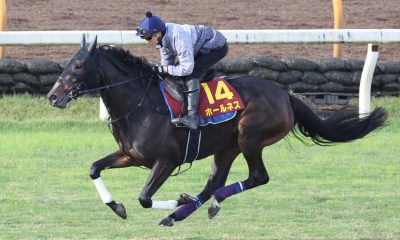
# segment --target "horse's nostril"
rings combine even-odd
[[[52,94],[49,98],[50,101],[55,101],[57,98],[58,97],[54,94]]]

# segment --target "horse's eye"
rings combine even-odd
[[[84,62],[82,61],[76,61],[73,67],[73,70],[76,71],[82,71],[84,67]]]
[[[82,69],[83,68],[83,64],[81,63],[79,63],[75,65],[75,69]]]

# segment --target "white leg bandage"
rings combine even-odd
[[[213,208],[219,208],[220,207],[220,203],[214,198],[216,197],[214,197],[211,202],[210,207]]]
[[[175,210],[178,204],[177,200],[160,201],[154,201],[153,199],[152,204],[152,208],[162,209]]]
[[[110,193],[106,188],[100,176],[99,178],[98,178],[94,180],[93,181],[96,187],[97,191],[98,191],[103,202],[104,203],[109,203],[113,201],[113,199]]]

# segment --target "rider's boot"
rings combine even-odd
[[[199,125],[198,112],[197,110],[199,98],[199,89],[200,85],[199,83],[199,79],[195,78],[193,79],[187,80],[185,83],[187,87],[188,91],[187,97],[188,99],[188,115],[185,116],[181,118],[177,118],[172,120],[172,123],[178,125],[180,124],[193,130],[197,129]]]

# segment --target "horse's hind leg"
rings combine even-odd
[[[263,162],[262,157],[262,149],[255,146],[255,144],[238,141],[244,156],[247,162],[249,170],[249,177],[244,181],[240,181],[227,186],[222,187],[214,192],[214,198],[212,201],[208,211],[209,213],[209,217],[212,218],[217,214],[220,209],[220,203],[229,197],[236,194],[264,184],[268,183],[269,177],[266,169]]]
[[[119,216],[125,220],[127,216],[125,208],[121,203],[117,204],[113,199],[110,193],[105,186],[100,176],[101,171],[110,168],[121,168],[138,165],[131,158],[125,155],[122,151],[119,150],[109,155],[104,158],[97,161],[92,164],[89,175],[92,179],[98,191],[103,202],[107,205]]]
[[[205,187],[201,193],[195,197],[191,199],[189,196],[188,202],[179,207],[178,209],[160,222],[159,225],[166,226],[172,226],[174,221],[182,221],[190,215],[195,211],[205,202],[210,199],[215,190],[219,188],[225,184],[227,178],[232,164],[234,160],[240,152],[240,148],[236,147],[215,154],[212,167],[212,172],[210,175]]]
[[[268,146],[277,142],[285,136],[291,129],[293,125],[293,115],[289,100],[277,95],[266,98],[262,97],[257,100],[257,96],[253,96],[253,100],[248,102],[246,108],[241,115],[238,124],[238,145],[248,165],[249,171],[249,177],[244,181],[240,181],[230,185],[221,188],[215,191],[213,200],[209,209],[210,219],[219,211],[219,203],[231,196],[249,189],[268,183],[269,177],[262,159],[262,153],[263,147]],[[273,106],[268,102],[281,101],[282,106]]]

